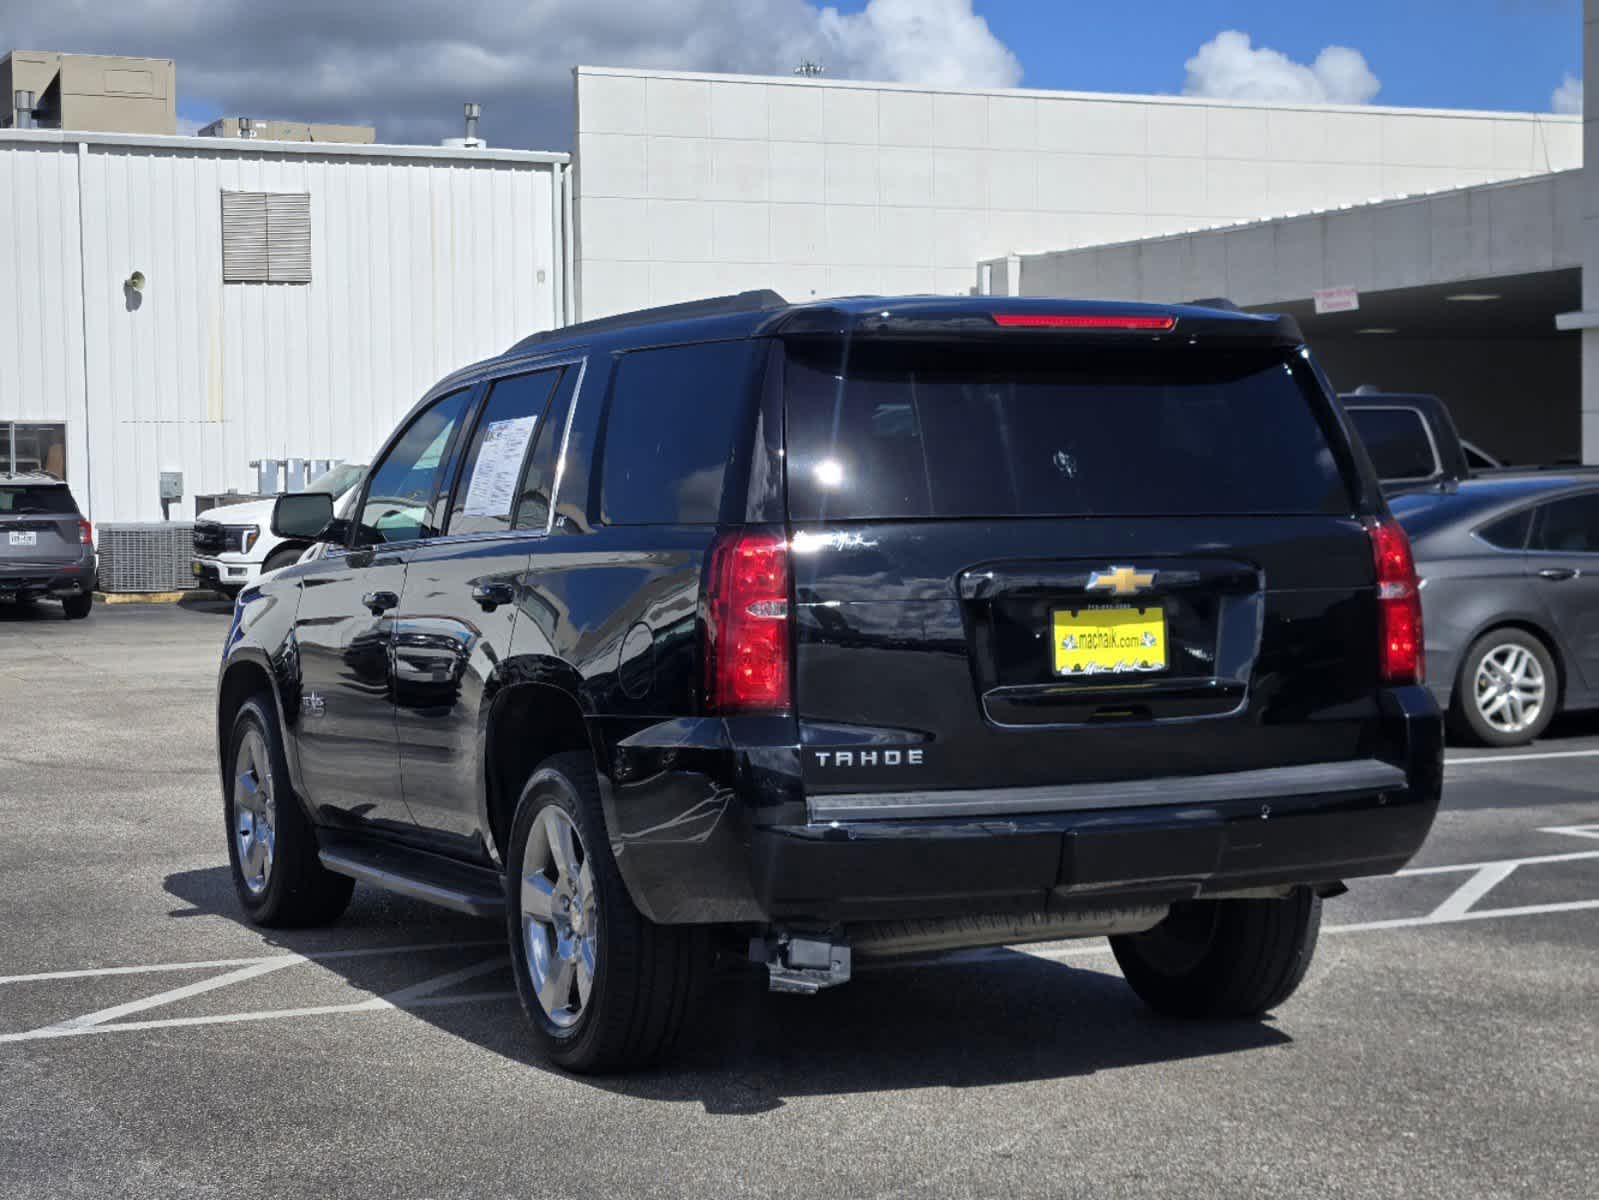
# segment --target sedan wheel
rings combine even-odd
[[[598,896],[587,850],[576,824],[564,809],[551,803],[538,812],[526,842],[521,869],[520,902],[528,974],[540,1007],[555,1027],[568,1028],[580,1019],[592,993],[598,957]]]
[[[1506,735],[1520,735],[1538,726],[1547,702],[1548,680],[1544,668],[1529,648],[1515,643],[1492,646],[1479,661],[1475,678],[1474,699],[1483,721],[1495,730]]]

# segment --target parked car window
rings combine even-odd
[[[451,441],[467,412],[470,390],[463,390],[443,396],[423,411],[384,457],[373,466],[363,501],[356,533],[356,544],[363,545],[408,541],[437,535],[433,519],[433,502],[444,480]]]
[[[78,511],[75,501],[68,488],[63,485],[25,486],[12,486],[0,485],[0,514],[71,515],[76,515]]]
[[[794,519],[1187,514],[1201,504],[1212,513],[1329,513],[1350,511],[1349,492],[1309,396],[1310,387],[1280,355],[1266,352],[1194,351],[1163,357],[1141,349],[1083,349],[1065,357],[1056,348],[956,348],[856,342],[844,362],[839,343],[790,344],[786,377],[789,504]]]
[[[1517,513],[1495,520],[1477,530],[1477,535],[1481,540],[1498,549],[1519,551],[1524,549],[1531,526],[1534,509],[1528,508]]]
[[[537,431],[533,450],[516,504],[513,526],[520,529],[544,529],[549,525],[551,499],[559,471],[561,450],[579,371],[571,368],[563,373],[544,416],[541,429]]]
[[[1387,481],[1429,478],[1442,470],[1421,413],[1411,407],[1380,407],[1349,408],[1348,413],[1380,479]]]
[[[509,529],[530,450],[539,431],[546,408],[561,372],[555,369],[494,380],[463,460],[463,467],[454,493],[448,527],[451,534],[490,532]]]
[[[1588,493],[1551,501],[1541,507],[1533,548],[1544,551],[1566,553],[1599,553],[1599,493]]]
[[[757,341],[743,340],[642,350],[624,356],[616,368],[604,436],[601,499],[602,520],[608,524],[703,524],[720,520],[726,468],[753,425],[756,397],[752,383]]]

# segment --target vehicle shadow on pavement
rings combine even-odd
[[[28,599],[19,601],[8,601],[0,602],[0,624],[60,622],[67,620],[61,605],[58,601],[46,599]]]
[[[998,951],[978,961],[940,960],[896,967],[867,967],[847,986],[811,997],[771,995],[753,970],[715,980],[670,1061],[650,1071],[599,1078],[567,1076],[537,1055],[515,998],[419,1005],[387,1019],[417,1020],[513,1061],[590,1086],[637,1099],[700,1104],[708,1114],[733,1116],[766,1113],[793,1097],[971,1087],[1056,1078],[1290,1045],[1292,1038],[1267,1023],[1246,1021],[1202,1023],[1162,1019],[1143,1007],[1119,976],[1109,955],[1083,960],[1100,969],[1085,969],[1012,951]],[[405,943],[493,941],[504,937],[501,924],[461,917],[409,900],[360,889],[345,920],[330,929],[260,931],[271,945],[303,954],[381,943],[403,930]],[[194,907],[171,915],[216,915],[243,922],[226,867],[170,874],[166,890]],[[362,991],[383,996],[396,988],[394,955],[321,960],[318,965]],[[513,987],[508,959],[503,967],[464,986],[464,991],[503,991]]]

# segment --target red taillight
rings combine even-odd
[[[1061,328],[1072,329],[1167,331],[1173,329],[1176,323],[1176,317],[1163,315],[1111,314],[1051,314],[1029,313],[993,313],[992,318],[1001,327]]]
[[[1424,653],[1422,614],[1418,580],[1408,539],[1403,529],[1395,520],[1369,524],[1376,570],[1380,642],[1379,656],[1381,676],[1384,682],[1398,684],[1421,683],[1424,677]]]
[[[93,545],[93,531],[91,521],[80,517],[78,522],[80,537],[80,544],[85,545]]]
[[[788,547],[781,533],[741,532],[722,536],[712,545],[703,608],[706,633],[705,680],[707,710],[718,713],[787,711],[791,704]]]

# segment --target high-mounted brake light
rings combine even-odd
[[[721,536],[712,546],[702,606],[704,636],[706,710],[720,714],[787,711],[791,706],[788,544],[782,534],[766,532],[737,532]]]
[[[999,327],[1011,327],[1146,331],[1169,331],[1175,327],[1176,318],[1168,315],[1112,314],[992,313],[992,318]]]
[[[1419,584],[1407,535],[1397,521],[1390,519],[1368,525],[1375,560],[1380,639],[1379,656],[1380,672],[1384,682],[1395,684],[1420,684],[1424,677],[1424,642]]]
[[[80,544],[85,545],[93,545],[93,533],[91,521],[80,517],[78,522],[80,538]]]

